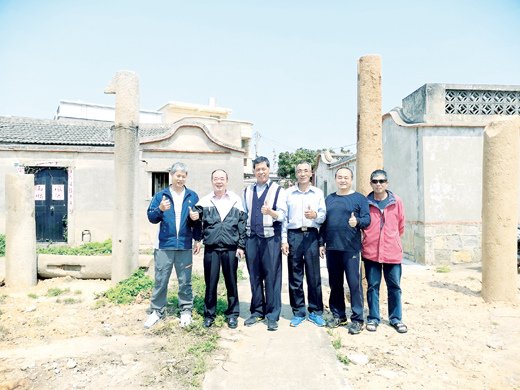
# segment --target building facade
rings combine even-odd
[[[70,102],[61,102],[55,120],[48,120],[13,117],[0,117],[0,187],[5,188],[5,174],[14,172],[35,174],[35,192],[37,239],[41,242],[65,242],[74,246],[86,241],[102,241],[111,237],[113,228],[113,208],[117,198],[114,187],[114,170],[113,117],[114,111],[112,107]],[[139,129],[139,167],[137,201],[139,209],[140,244],[146,247],[155,243],[156,227],[147,221],[146,210],[153,194],[169,184],[168,168],[177,160],[186,163],[189,169],[187,185],[202,196],[211,191],[210,175],[214,169],[221,168],[228,172],[230,190],[239,191],[244,187],[244,172],[251,169],[251,159],[249,147],[252,131],[252,123],[227,119],[231,110],[208,106],[198,106],[181,103],[169,103],[158,111],[142,111]],[[5,233],[5,190],[0,195],[0,233]],[[181,117],[170,114],[183,110]]]

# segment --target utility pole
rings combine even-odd
[[[259,143],[259,141],[261,136],[259,131],[257,129],[255,132],[254,138],[254,142],[255,158],[258,157]]]

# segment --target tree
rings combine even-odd
[[[295,169],[296,165],[302,162],[309,162],[314,171],[316,161],[316,157],[322,150],[314,150],[299,148],[294,152],[280,152],[278,159],[278,176],[282,178],[291,180],[296,182]]]

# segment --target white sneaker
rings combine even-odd
[[[161,318],[156,310],[154,310],[149,316],[145,322],[144,324],[144,328],[150,328],[158,322]]]
[[[185,313],[181,313],[180,320],[180,325],[181,327],[185,327],[191,324],[192,322],[192,318],[191,313],[187,312],[183,312]]]

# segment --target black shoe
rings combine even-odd
[[[259,322],[264,320],[264,317],[258,316],[251,316],[243,322],[245,326],[250,326],[254,325]]]
[[[237,328],[238,324],[237,318],[231,317],[227,319],[227,323],[229,328],[233,329]]]
[[[355,335],[353,334],[358,334],[362,331],[363,327],[363,324],[364,323],[355,321],[351,323],[348,329],[349,333],[350,334]]]
[[[327,322],[327,327],[332,328],[338,328],[336,327],[347,325],[348,320],[345,318],[334,317],[328,321]]]
[[[214,322],[215,321],[211,318],[205,318],[203,322],[203,327],[208,328],[212,326]]]
[[[276,331],[278,328],[278,324],[276,320],[269,320],[268,318],[267,323],[267,330],[270,331]]]

